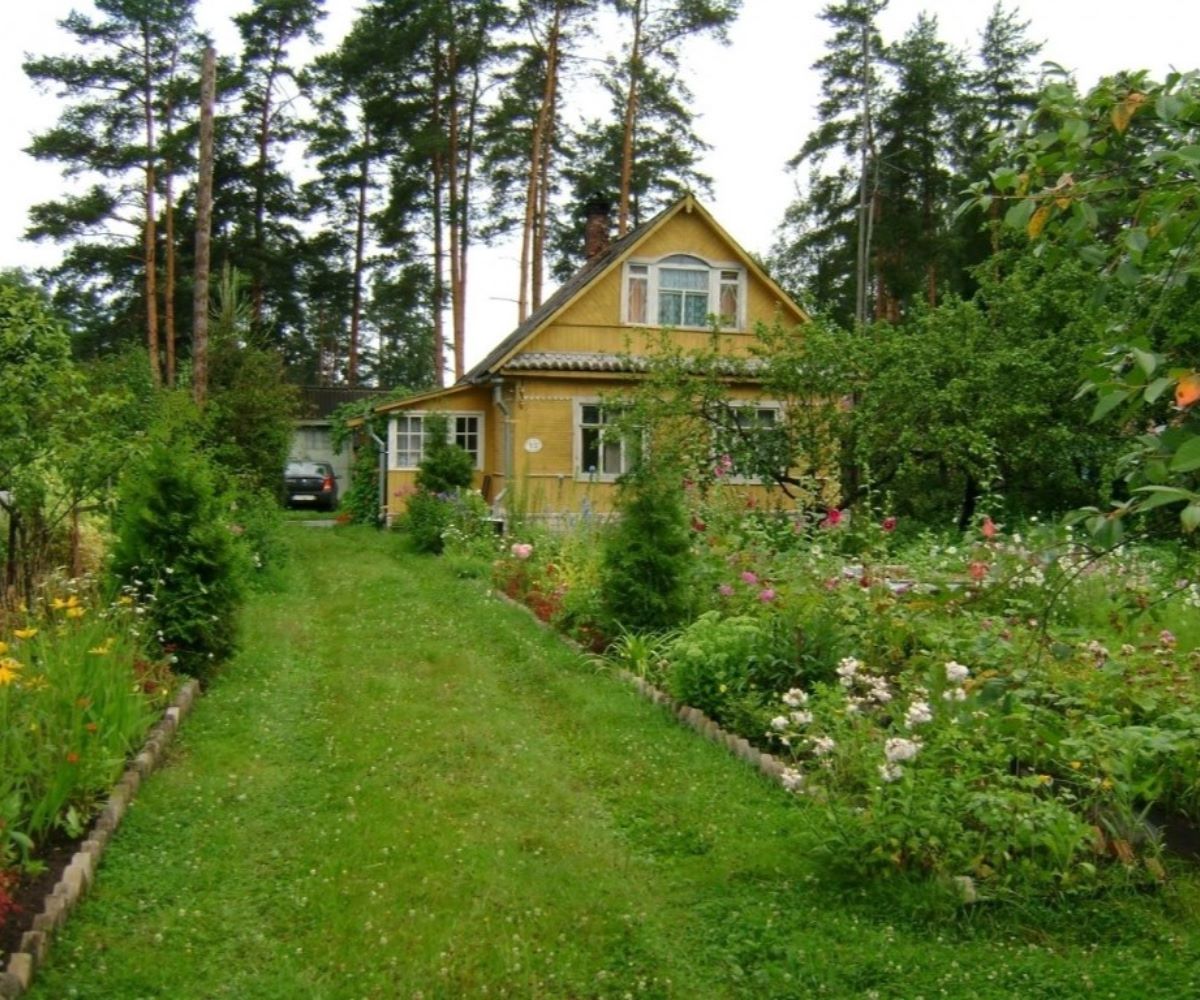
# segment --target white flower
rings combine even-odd
[[[793,768],[784,768],[780,777],[784,788],[792,792],[802,792],[805,781],[805,777],[803,773],[797,769]]]
[[[812,724],[813,719],[812,713],[807,711],[795,711],[790,714],[790,721],[796,725],[801,726]]]
[[[931,709],[929,705],[926,701],[915,701],[909,707],[906,713],[904,723],[907,728],[911,729],[917,726],[931,722],[933,717]]]
[[[842,686],[849,687],[853,684],[854,678],[861,666],[860,661],[853,657],[846,657],[840,661],[836,671]]]
[[[829,755],[836,747],[836,743],[831,737],[825,736],[811,738],[810,743],[811,747],[814,754],[819,757],[823,757]]]
[[[953,684],[962,684],[970,676],[970,672],[967,667],[952,660],[945,664],[945,673],[947,681]]]
[[[889,763],[896,763],[913,759],[916,757],[922,746],[920,741],[897,737],[893,737],[886,741],[884,749],[885,757]]]
[[[770,724],[773,729],[781,731],[788,729],[790,724],[787,716],[780,715],[772,719]]]
[[[792,688],[785,693],[782,697],[783,703],[789,707],[794,708],[799,708],[805,706],[808,702],[808,695],[803,689],[797,688]]]
[[[892,695],[885,680],[877,677],[873,677],[868,680],[870,687],[868,694],[869,698],[881,704],[886,704],[892,700]]]
[[[881,777],[886,782],[894,782],[900,779],[904,773],[902,768],[899,764],[888,762],[890,763],[881,764],[878,769]]]
[[[966,697],[966,692],[960,687],[945,690],[942,695],[943,699],[949,702],[954,701],[964,701]]]

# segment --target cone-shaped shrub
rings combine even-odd
[[[688,533],[678,476],[667,470],[653,470],[646,462],[622,481],[616,502],[619,518],[606,539],[603,555],[602,592],[607,611],[620,626],[635,631],[668,629],[681,623],[687,615],[688,576],[691,570]]]
[[[151,636],[167,655],[173,656],[176,669],[203,678],[236,647],[236,613],[242,599],[244,573],[239,552],[216,495],[209,461],[184,431],[158,432],[145,455],[126,472],[121,485],[115,544],[110,571],[116,586],[134,589],[150,605],[147,615]]]

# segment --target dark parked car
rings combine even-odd
[[[337,507],[338,493],[337,480],[332,466],[326,463],[303,461],[288,461],[285,470],[285,480],[286,502],[289,507],[310,507],[331,510]]]

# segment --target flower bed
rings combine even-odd
[[[21,888],[45,870],[47,845],[78,839],[170,696],[173,678],[166,664],[145,659],[139,630],[139,610],[128,597],[106,606],[80,588],[51,596],[34,611],[18,611],[0,627],[0,875],[0,931]]]
[[[853,880],[895,876],[933,878],[968,898],[1011,899],[1090,892],[1119,885],[1154,885],[1168,878],[1175,832],[1188,836],[1200,825],[1200,587],[1186,552],[1142,548],[1099,560],[1066,529],[1031,522],[1012,534],[985,517],[970,534],[949,541],[924,535],[897,542],[894,518],[855,525],[841,512],[803,522],[755,509],[734,510],[692,512],[691,619],[684,628],[662,636],[635,635],[604,619],[594,592],[596,547],[568,537],[520,542],[494,566],[497,584],[575,636],[608,635],[611,659],[788,762],[787,787],[828,818],[828,871]]]

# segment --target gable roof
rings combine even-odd
[[[582,294],[595,281],[613,269],[640,243],[681,211],[697,212],[736,253],[744,267],[776,293],[780,300],[792,306],[800,316],[807,320],[807,316],[749,254],[745,252],[696,200],[688,193],[640,226],[614,241],[603,251],[586,263],[477,364],[455,384],[462,385],[482,382],[513,358],[536,334]]]
[[[464,375],[461,382],[478,382],[492,372],[502,360],[522,345],[595,279],[608,270],[609,266],[622,258],[626,250],[634,245],[675,206],[663,210],[651,219],[610,243],[607,248],[585,263],[547,299],[478,363]]]

